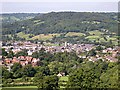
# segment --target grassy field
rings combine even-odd
[[[35,36],[30,39],[32,40],[36,40],[34,39],[43,40],[44,41],[49,40],[56,36],[57,37],[61,35],[59,34],[50,34],[44,35],[46,34],[42,34]]]
[[[62,81],[68,81],[68,76],[62,76],[62,78],[61,76],[59,80]]]
[[[59,44],[49,43],[51,42],[47,43],[44,43],[45,46],[59,46]]]
[[[68,80],[68,76],[62,76],[61,78],[60,76],[59,83],[60,88],[65,88],[66,85]]]
[[[14,87],[4,87],[7,88],[37,88],[37,86],[16,86]]]
[[[19,33],[17,33],[17,36],[21,38],[26,38],[24,39],[29,40],[30,39],[29,36],[33,34],[26,34],[22,32]]]
[[[37,86],[16,86],[14,87],[5,87],[1,90],[17,90],[15,89],[20,90],[22,90],[20,89],[25,90],[37,90]],[[63,76],[59,78],[59,83],[66,84],[67,84],[68,78],[68,76]],[[60,88],[66,88],[64,86],[60,86]],[[22,78],[17,79],[20,80]]]
[[[87,36],[86,39],[100,39],[102,37],[98,36]]]
[[[34,34],[32,38],[28,37],[32,35],[33,34],[26,34],[22,32],[18,33],[17,36],[21,38],[25,38],[27,40],[36,40],[34,39],[43,40],[44,41],[49,40],[56,36],[57,37],[61,35],[56,33],[52,34],[46,34],[46,35],[44,34],[40,34],[36,36],[35,37]]]
[[[101,36],[103,34],[105,33],[103,33],[98,30],[93,30],[95,31],[90,31],[89,33],[90,35]]]
[[[1,89],[4,90],[22,90],[20,89],[25,90],[38,90],[37,86],[17,86],[15,87],[6,87]]]
[[[65,36],[65,37],[72,36],[84,36],[86,34],[82,33],[72,32],[68,32]]]

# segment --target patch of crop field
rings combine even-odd
[[[44,23],[44,21],[39,20],[35,20],[34,23],[34,25],[39,25]]]
[[[6,88],[37,88],[37,86],[16,86],[14,87],[3,87]]]
[[[60,89],[65,88],[64,86],[60,86]]]
[[[72,36],[85,36],[85,34],[83,33],[72,32],[68,32],[65,36],[65,37]]]
[[[46,43],[43,45],[48,46],[59,46],[59,44],[50,43]]]
[[[20,19],[13,16],[11,16],[10,19],[13,20],[19,21]]]
[[[68,76],[62,76],[62,78],[61,76],[59,80],[62,81],[68,81]]]
[[[118,45],[118,42],[117,41],[113,41],[111,42],[115,45]]]
[[[17,36],[21,38],[26,38],[24,39],[29,40],[30,39],[29,36],[33,34],[26,34],[22,32],[18,32],[20,33],[17,33]]]
[[[117,38],[111,37],[106,39],[111,40],[113,41],[118,39]]]
[[[98,36],[87,36],[86,39],[100,39],[102,37]]]
[[[68,76],[63,76],[59,78],[59,84],[60,88],[65,88],[66,85],[68,81]]]
[[[95,31],[90,31],[89,34],[92,35],[99,36],[103,34],[105,33],[103,33],[98,30],[93,30]]]
[[[42,20],[34,20],[34,23],[40,22]]]
[[[8,36],[10,39],[12,37],[11,34],[8,34],[4,36]]]
[[[43,21],[41,22],[36,23],[33,25],[39,25],[45,22]]]
[[[100,40],[98,41],[103,42],[108,42],[108,40],[103,39],[105,38],[100,38]]]
[[[31,40],[35,40],[36,39],[45,41],[48,40],[52,39],[54,37],[59,37],[61,35],[56,33],[54,34],[42,34],[32,37]]]
[[[3,87],[2,90],[22,90],[20,89],[25,90],[38,90],[37,86],[17,86],[13,87]]]

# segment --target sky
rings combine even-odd
[[[31,0],[3,0],[1,1],[0,2],[1,7],[0,9],[0,13],[46,13],[54,11],[55,12],[63,11],[67,11],[84,12],[117,12],[118,10],[118,0],[82,0],[84,1],[80,0],[55,0],[57,1],[53,0],[34,0],[34,2]]]

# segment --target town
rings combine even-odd
[[[102,61],[117,62],[118,60],[118,56],[120,51],[120,47],[116,46],[112,48],[106,48],[103,46],[91,44],[73,44],[65,42],[63,45],[64,46],[46,46],[42,44],[37,44],[29,42],[31,41],[20,42],[22,41],[17,41],[15,42],[10,45],[9,45],[6,43],[3,44],[5,45],[1,47],[8,53],[11,51],[15,54],[16,54],[24,50],[27,50],[27,55],[25,56],[21,56],[17,57],[15,56],[11,58],[1,56],[2,61],[0,61],[4,66],[8,67],[8,70],[10,70],[10,67],[15,63],[19,63],[23,66],[30,64],[34,67],[34,66],[38,66],[40,65],[36,62],[38,62],[41,60],[38,58],[33,58],[31,55],[35,52],[40,51],[38,50],[44,49],[46,53],[47,52],[50,52],[52,54],[59,52],[73,52],[73,51],[77,54],[79,58],[88,59],[86,60],[94,62],[101,59]],[[89,52],[94,49],[97,53],[94,55],[88,55],[87,52]],[[95,49],[98,47],[101,49],[102,46],[102,52],[98,50]]]

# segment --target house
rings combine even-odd
[[[87,60],[94,62],[98,60],[96,57],[89,57],[89,59]]]
[[[15,57],[13,57],[12,62],[13,63],[19,63],[19,60]]]
[[[116,57],[119,56],[119,52],[116,50],[115,49],[112,53],[112,57]]]
[[[65,76],[65,73],[61,73],[63,72],[60,73],[57,75],[58,77]]]
[[[12,63],[12,59],[10,58],[6,58],[4,61],[5,64],[11,64]]]
[[[27,51],[28,55],[32,55],[33,53],[33,51],[29,50]]]
[[[117,62],[118,60],[119,59],[109,56],[104,57],[109,61],[112,62]]]

